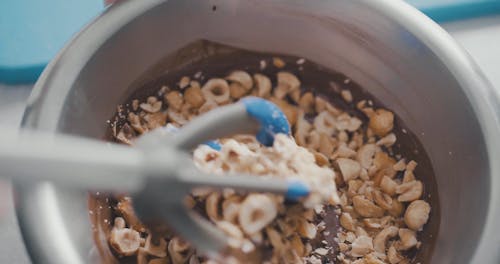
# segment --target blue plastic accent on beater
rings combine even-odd
[[[208,141],[203,144],[206,145],[217,151],[220,151],[222,147],[221,146],[219,142],[215,140],[211,140],[213,141]]]
[[[297,180],[291,180],[288,185],[288,189],[285,195],[286,198],[290,200],[298,200],[298,199],[309,195],[310,193],[309,187],[301,181]]]
[[[260,98],[254,97],[247,97],[241,101],[245,106],[248,114],[252,117],[256,119],[261,125],[260,129],[256,136],[257,140],[262,144],[266,146],[272,146],[274,142],[274,136],[279,133],[290,135],[290,126],[288,121],[284,113],[274,104],[269,101]]]

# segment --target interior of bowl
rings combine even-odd
[[[288,71],[297,75],[301,81],[302,89],[311,92],[326,99],[336,106],[365,121],[366,119],[352,104],[346,103],[338,93],[340,89],[348,89],[356,101],[367,100],[371,101],[376,108],[383,107],[384,103],[375,98],[353,81],[345,82],[347,77],[340,73],[330,70],[306,60],[298,66],[297,62],[302,58],[277,54],[268,54],[238,49],[204,40],[200,40],[189,44],[181,49],[162,59],[136,81],[137,88],[128,99],[121,103],[123,109],[127,109],[127,105],[131,105],[133,100],[145,101],[147,97],[157,95],[159,90],[165,86],[175,89],[174,84],[184,76],[194,76],[200,72],[202,81],[226,75],[234,69],[243,69],[250,73],[261,73],[267,76],[275,76],[278,71]],[[425,186],[423,199],[429,202],[432,208],[432,215],[423,232],[419,233],[418,238],[422,243],[418,251],[414,250],[408,252],[410,259],[423,263],[427,263],[434,249],[435,240],[439,227],[440,213],[437,186],[432,165],[423,146],[400,118],[397,118],[393,131],[399,142],[392,149],[394,156],[400,155],[408,160],[418,161],[418,166],[415,173]],[[113,209],[117,203],[114,197],[103,193],[91,194],[90,203],[91,217],[94,228],[94,236],[102,256],[106,259],[114,259],[115,255],[104,238],[109,236],[113,219],[118,216]],[[116,141],[112,133],[112,125],[118,132],[126,120],[122,114],[118,112],[115,117],[110,118],[112,124],[107,131],[106,140]],[[284,69],[268,66],[261,68],[262,62],[270,65],[277,56],[285,63]],[[338,222],[327,227],[333,234],[337,234]],[[120,259],[125,262],[136,261],[134,257]],[[331,218],[336,218],[332,210]]]
[[[483,137],[474,113],[460,86],[437,56],[408,30],[360,1],[297,1],[285,4],[280,1],[205,1],[186,0],[163,2],[137,17],[106,40],[92,55],[74,80],[68,93],[61,104],[62,110],[57,119],[57,131],[103,139],[107,128],[106,120],[114,114],[116,105],[123,103],[141,86],[166,73],[170,66],[185,62],[185,58],[175,60],[174,52],[198,40],[203,39],[248,50],[298,56],[348,76],[395,113],[422,143],[434,169],[437,192],[431,192],[438,197],[431,197],[439,206],[439,218],[435,218],[435,246],[427,251],[423,260],[430,263],[468,263],[473,253],[482,229],[488,203],[488,166]],[[72,231],[69,237],[74,241],[85,236],[78,252],[88,252],[92,247],[90,227],[84,224],[76,226],[70,223],[73,216],[82,215],[81,206],[59,206],[62,227]],[[45,191],[53,194],[58,203],[83,204],[81,197],[53,188]],[[89,254],[81,254],[85,259]]]

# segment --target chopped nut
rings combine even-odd
[[[365,264],[383,264],[386,262],[381,261],[376,255],[375,253],[373,253],[366,255],[363,259],[365,262]]]
[[[229,87],[230,89],[230,94],[231,98],[238,99],[239,99],[245,96],[248,92],[248,90],[240,84],[238,83],[231,83]]]
[[[370,116],[369,125],[369,126],[373,131],[376,135],[382,137],[389,133],[393,128],[394,118],[394,114],[391,112],[384,109],[378,109]]]
[[[347,230],[351,231],[355,231],[356,228],[355,227],[354,221],[349,213],[342,213],[339,220],[342,227],[346,229]]]
[[[179,264],[184,263],[189,259],[193,252],[193,251],[190,247],[190,245],[186,242],[177,237],[173,237],[168,244],[168,253],[171,259],[173,264]]]
[[[353,101],[353,97],[351,92],[349,91],[351,90],[342,90],[341,93],[342,98],[348,103],[351,103]]]
[[[356,161],[350,159],[342,158],[337,158],[337,163],[339,167],[343,177],[344,181],[347,182],[351,180],[355,179],[360,176],[361,168],[360,164]]]
[[[403,159],[402,159],[397,162],[397,163],[393,165],[393,169],[396,171],[401,171],[405,170],[406,166],[405,160]]]
[[[405,183],[404,183],[396,187],[396,193],[399,194],[398,201],[403,202],[407,202],[416,200],[420,198],[422,194],[423,190],[423,185],[421,181],[413,181]]]
[[[397,251],[394,246],[390,246],[387,252],[387,256],[389,263],[393,264],[397,264],[401,262],[402,261],[404,257],[401,256]]]
[[[277,209],[275,204],[268,196],[261,194],[250,194],[246,198],[241,205],[239,216],[238,215],[239,222],[244,232],[249,235],[257,233],[270,223],[277,215]]]
[[[147,103],[142,103],[140,104],[140,108],[147,112],[151,113],[155,113],[161,110],[162,104],[162,102],[157,100],[157,98],[155,97],[150,97],[147,99]]]
[[[266,233],[272,246],[276,249],[282,249],[284,246],[284,244],[282,240],[282,236],[274,229],[270,228],[266,228]]]
[[[207,101],[212,101],[218,104],[223,104],[229,102],[230,98],[230,92],[228,83],[223,79],[218,78],[214,78],[209,80],[205,83],[201,89],[202,93],[204,97]]]
[[[390,133],[376,142],[376,145],[381,146],[390,147],[394,145],[397,139],[395,134],[394,133]]]
[[[274,94],[278,99],[282,99],[288,94],[294,91],[298,91],[300,88],[300,84],[301,84],[299,80],[296,76],[291,73],[287,72],[278,72],[277,75],[277,86],[275,89]]]
[[[270,79],[266,76],[262,74],[256,74],[253,76],[257,91],[257,96],[265,98],[269,97],[271,92],[272,86]]]
[[[418,231],[427,223],[429,217],[430,209],[431,211],[430,205],[426,202],[422,200],[416,200],[411,203],[407,208],[404,216],[404,220],[406,224],[409,228],[413,230]]]
[[[286,64],[281,58],[277,57],[273,57],[273,65],[278,68],[282,68],[285,67]]]
[[[355,208],[356,212],[362,216],[367,217],[382,217],[384,214],[384,210],[372,202],[361,196],[356,196],[351,200],[353,200],[354,210]]]
[[[130,124],[135,131],[140,134],[142,134],[148,131],[148,128],[142,125],[141,122],[140,117],[137,115],[131,112],[130,112],[128,116],[128,120],[130,123]]]
[[[352,247],[351,251],[351,255],[357,257],[361,257],[373,251],[373,242],[371,237],[365,236],[360,236],[354,240],[351,246]]]
[[[299,256],[304,257],[306,254],[305,246],[302,241],[300,237],[298,235],[294,235],[290,238],[290,242],[291,246],[294,250]]]
[[[398,228],[393,226],[391,226],[384,229],[378,233],[375,237],[373,242],[375,251],[381,253],[385,254],[386,250],[386,244],[388,239],[394,237],[398,235]]]
[[[175,124],[177,124],[181,126],[187,124],[188,120],[180,113],[170,109],[168,109],[167,112],[168,119],[174,123]]]
[[[372,193],[375,203],[382,208],[386,210],[391,210],[392,206],[392,199],[388,194],[380,192],[379,190],[373,190]]]
[[[162,112],[155,112],[157,113],[146,114],[143,118],[147,124],[147,130],[152,130],[156,128],[164,126],[166,123],[167,118],[167,114],[166,114]]]
[[[316,227],[314,224],[310,223],[304,219],[300,222],[300,223],[298,227],[298,231],[301,236],[309,239],[313,239],[316,237],[317,231]]]
[[[356,156],[356,151],[353,150],[349,148],[344,144],[341,144],[336,151],[332,156],[331,158],[333,159],[342,158],[351,158]]]
[[[366,144],[361,147],[358,151],[356,156],[358,160],[363,168],[368,169],[372,166],[374,159],[374,155],[379,151],[380,151],[379,147],[374,144]]]
[[[349,246],[347,244],[343,243],[339,243],[338,246],[339,246],[339,250],[342,252],[345,252],[349,250]]]
[[[129,228],[125,228],[125,222],[123,218],[117,217],[115,220],[114,226],[111,232],[109,240],[110,245],[120,254],[124,256],[130,256],[136,253],[140,246],[140,242],[141,238],[139,232]]]
[[[403,204],[396,199],[393,199],[392,204],[392,208],[389,210],[388,211],[390,215],[394,217],[398,217],[402,214],[404,209]]]
[[[131,140],[133,139],[134,135],[132,130],[128,124],[124,124],[122,128],[116,136],[115,138],[119,141],[123,143],[128,145],[132,145],[132,141]]]
[[[381,182],[380,181],[380,186],[381,190],[385,192],[387,194],[392,196],[392,195],[396,194],[397,183],[390,178],[386,176],[383,176]]]
[[[398,244],[397,245],[399,250],[407,250],[411,248],[416,246],[418,241],[417,241],[415,232],[409,229],[401,228],[398,233],[400,238],[400,240]]]
[[[183,76],[178,83],[178,85],[180,89],[184,89],[190,85],[190,81],[191,81],[189,77],[187,76]]]
[[[329,166],[330,164],[330,163],[327,157],[321,153],[317,152],[314,152],[314,154],[315,160],[317,165],[322,167],[323,166]]]
[[[327,111],[323,111],[316,116],[314,120],[314,126],[317,131],[325,134],[331,136],[336,130],[336,120],[334,116],[329,112]]]
[[[308,92],[303,95],[302,96],[299,101],[299,107],[306,113],[310,113],[314,112],[314,101],[315,103],[314,95],[310,92]]]
[[[205,103],[205,99],[202,92],[200,87],[198,86],[190,86],[184,93],[184,100],[189,104],[195,108],[199,108],[200,107]]]
[[[175,110],[180,110],[184,102],[184,100],[182,94],[178,91],[172,91],[170,92],[169,92],[164,95],[164,98],[169,107]]]
[[[312,126],[304,117],[304,113],[300,112],[298,116],[297,121],[295,128],[295,132],[294,136],[296,141],[298,145],[303,146],[307,145],[306,138],[312,128]]]
[[[226,77],[226,80],[236,83],[243,87],[246,91],[249,91],[253,86],[253,82],[252,78],[247,72],[239,70],[231,72],[231,74]]]
[[[211,100],[207,100],[199,109],[199,113],[202,114],[214,109],[218,106],[216,102]]]
[[[131,103],[133,111],[137,111],[139,107],[139,100],[135,99],[132,101],[132,105]]]

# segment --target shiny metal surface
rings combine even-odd
[[[102,137],[106,129],[105,122],[113,113],[116,105],[124,101],[137,86],[137,79],[161,58],[197,39],[206,39],[241,48],[301,56],[327,67],[342,72],[358,83],[397,113],[420,139],[429,155],[437,177],[441,210],[441,224],[430,263],[500,263],[500,229],[496,224],[500,219],[500,142],[497,137],[500,133],[500,97],[487,83],[468,57],[442,29],[417,11],[402,2],[390,0],[331,1],[309,0],[235,0],[231,1],[219,0],[204,1],[198,0],[144,0],[123,2],[112,8],[96,20],[72,41],[47,68],[36,85],[23,121],[23,126],[55,132],[67,133],[97,138]],[[18,186],[18,214],[26,244],[34,263],[87,263],[98,261],[92,241],[86,206],[85,194],[74,193],[46,184],[32,186]]]

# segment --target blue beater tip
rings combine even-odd
[[[274,136],[279,133],[290,135],[291,131],[289,123],[284,113],[280,109],[280,108],[271,102],[261,98],[251,96],[247,97],[241,101],[244,104],[248,114],[259,122],[261,126],[260,130],[257,134],[256,137],[259,142],[266,146],[272,146],[274,141]]]
[[[288,185],[288,189],[285,195],[286,198],[290,200],[298,200],[298,199],[309,195],[310,193],[309,187],[301,181],[297,180],[291,180]]]

